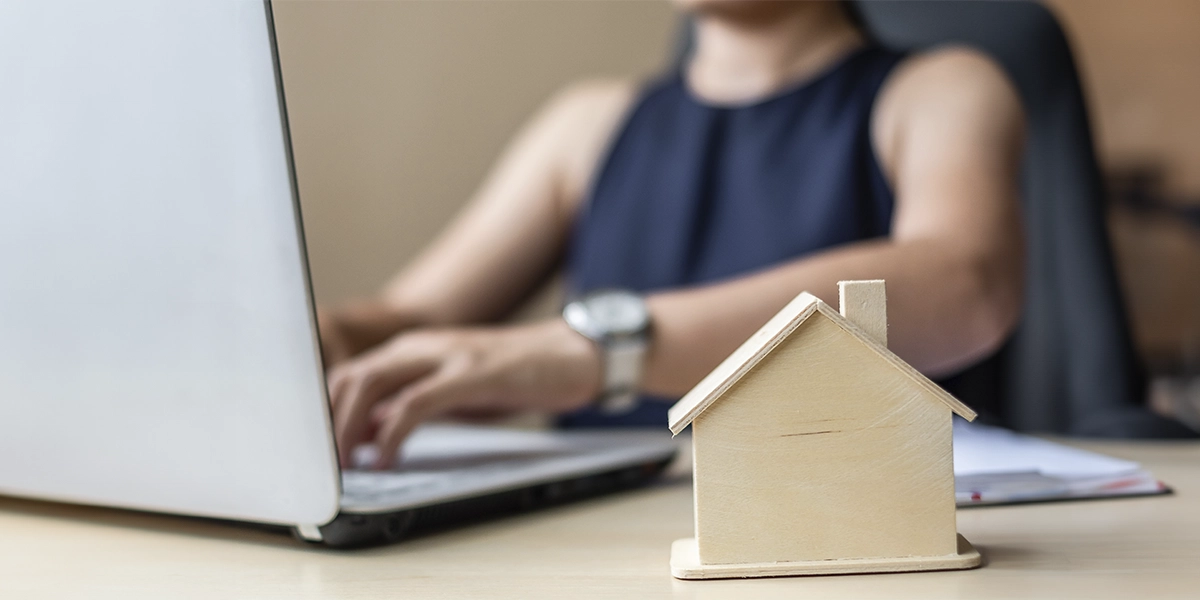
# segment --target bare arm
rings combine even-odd
[[[912,59],[893,75],[876,103],[872,135],[881,161],[896,194],[896,211],[890,238],[847,245],[727,282],[658,294],[649,299],[656,335],[647,363],[645,391],[670,397],[683,394],[798,292],[807,290],[836,306],[836,281],[850,279],[887,279],[890,323],[889,338],[892,349],[919,369],[932,374],[946,374],[970,364],[996,348],[1016,321],[1022,290],[1023,245],[1016,185],[1024,119],[1016,93],[993,63],[969,51],[951,49]]]
[[[634,88],[630,82],[598,81],[577,84],[556,95],[525,127],[506,150],[467,207],[429,247],[387,284],[379,296],[321,312],[326,359],[333,364],[386,340],[399,331],[414,327],[493,322],[507,315],[541,283],[559,261],[577,207],[610,136],[632,99]]]

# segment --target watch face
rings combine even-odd
[[[625,292],[609,292],[597,294],[585,300],[590,318],[603,330],[611,334],[621,335],[637,333],[646,327],[649,316],[643,300],[638,296]]]

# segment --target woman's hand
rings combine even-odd
[[[317,307],[318,328],[320,333],[322,354],[327,370],[332,368],[387,340],[403,330],[411,328],[422,322],[407,311],[396,308],[381,300],[367,299],[332,308]]]
[[[373,440],[380,451],[374,468],[391,467],[401,442],[419,422],[435,416],[458,413],[477,414],[531,409],[564,412],[583,407],[599,393],[601,386],[601,357],[595,345],[557,318],[535,323],[511,326],[421,330],[404,333],[357,358],[337,366],[330,374],[329,385],[341,465],[350,466],[352,451],[361,443]]]
[[[353,354],[351,342],[342,321],[334,310],[317,306],[317,320],[320,337],[321,353],[326,368],[331,368],[349,359]]]

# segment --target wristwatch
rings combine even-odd
[[[600,348],[603,365],[603,391],[596,404],[602,412],[613,414],[628,412],[636,406],[637,393],[643,370],[650,334],[650,314],[642,297],[635,293],[624,290],[600,290],[568,303],[563,311],[563,318],[572,329],[590,339]]]

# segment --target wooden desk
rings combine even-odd
[[[960,510],[958,529],[985,553],[985,567],[973,571],[761,580],[684,582],[671,579],[667,568],[671,541],[691,534],[691,492],[685,476],[653,488],[480,525],[389,547],[343,553],[304,546],[288,537],[214,523],[109,510],[0,499],[0,599],[48,598],[551,598],[695,598],[699,599],[888,598],[1055,598],[1200,598],[1200,444],[1086,444],[1090,448],[1142,462],[1178,490],[1175,496]]]

